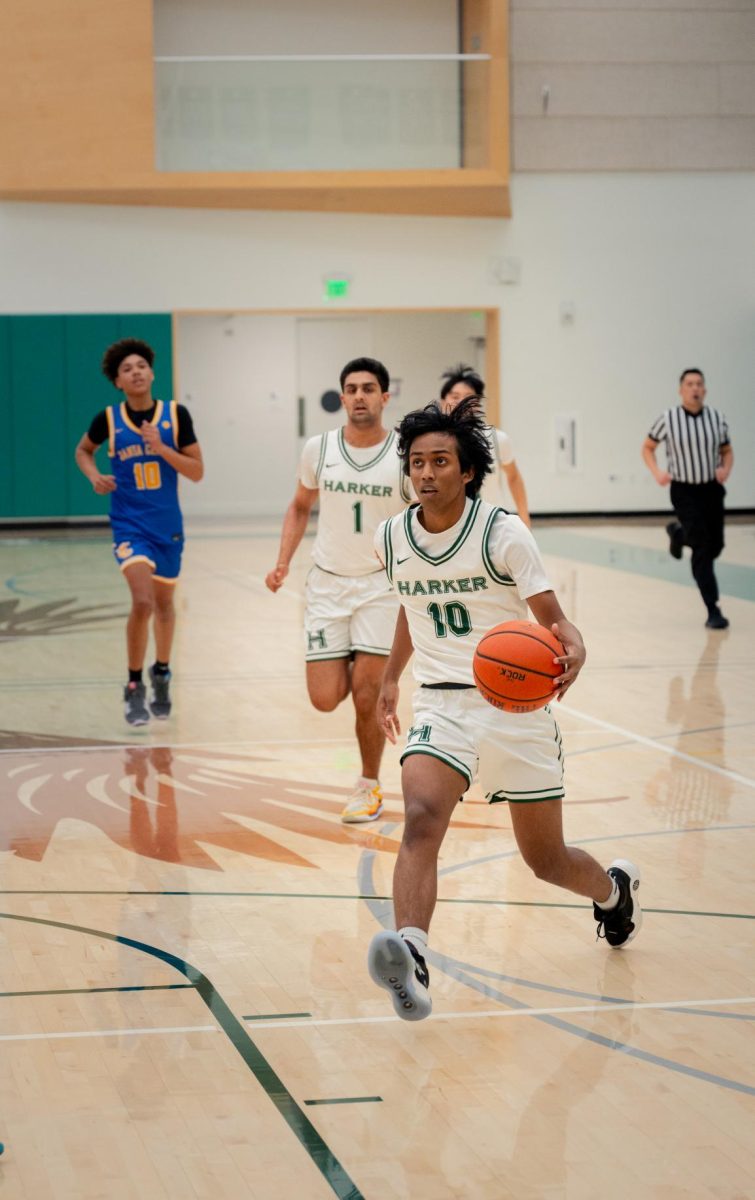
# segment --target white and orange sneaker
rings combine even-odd
[[[383,799],[382,790],[379,784],[361,778],[357,782],[355,790],[349,798],[341,814],[341,822],[346,823],[362,823],[377,820],[383,811]]]

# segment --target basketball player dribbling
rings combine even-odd
[[[306,680],[310,701],[318,711],[331,712],[350,694],[354,707],[362,772],[340,818],[344,823],[361,823],[376,820],[382,812],[382,793],[378,776],[386,737],[377,722],[376,705],[385,663],[391,644],[399,606],[372,547],[378,524],[403,509],[410,498],[396,448],[396,433],[383,427],[383,412],[389,400],[389,376],[384,364],[369,357],[350,361],[340,374],[341,401],[347,417],[343,427],[309,439],[302,450],[297,489],[285,516],[276,566],[266,575],[266,586],[275,593],[283,584],[295,552],[305,532],[311,510],[319,496],[319,512],[312,567],[306,581],[305,637]]]
[[[178,475],[198,483],[203,477],[202,457],[190,414],[182,404],[152,399],[154,351],[146,342],[128,337],[110,346],[103,356],[102,372],[123,394],[123,402],[97,413],[76,447],[75,461],[98,495],[110,494],[110,519],[113,535],[113,553],[131,592],[131,609],[126,628],[129,679],[124,691],[125,719],[132,726],[146,725],[151,717],[167,720],[172,708],[169,662],[175,627],[174,594],[179,575],[184,541],[182,516],[178,499]],[[149,707],[142,675],[151,618],[154,626],[156,660],[149,671],[150,687]],[[94,458],[98,446],[107,441],[113,474],[101,475]]]
[[[400,731],[397,709],[400,675],[414,652],[415,691],[412,723],[402,755],[402,786],[406,810],[404,830],[392,883],[396,932],[380,931],[371,942],[367,964],[374,982],[390,992],[398,1016],[415,1021],[430,1015],[429,976],[425,959],[429,926],[436,902],[438,856],[453,810],[478,773],[489,802],[508,801],[513,831],[522,857],[538,878],[592,899],[599,933],[612,946],[623,946],[635,937],[641,922],[638,869],[624,859],[615,860],[606,872],[586,851],[565,845],[562,826],[563,762],[559,729],[549,706],[527,714],[508,714],[488,704],[473,685],[472,659],[481,635],[500,621],[527,618],[527,604],[538,622],[555,633],[565,649],[562,674],[553,681],[558,700],[575,681],[586,658],[581,633],[568,621],[548,580],[534,539],[521,520],[481,500],[477,493],[492,464],[487,432],[473,397],[446,412],[437,404],[406,415],[399,427],[399,452],[419,503],[383,523],[376,536],[375,547],[402,606],[378,702],[378,715],[385,735],[395,744]]]

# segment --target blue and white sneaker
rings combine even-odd
[[[429,973],[424,959],[411,942],[392,931],[381,931],[372,938],[368,953],[368,969],[373,981],[391,994],[395,1011],[402,1020],[417,1021],[428,1017],[432,1010],[432,1001],[429,995]]]

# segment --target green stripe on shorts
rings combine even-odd
[[[438,759],[461,775],[466,781],[467,787],[471,786],[472,780],[471,774],[463,764],[452,756],[429,747],[420,745],[407,747],[401,755],[400,761],[401,765],[409,755],[422,754]]]

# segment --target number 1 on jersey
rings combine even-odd
[[[351,506],[354,513],[354,532],[358,534],[362,532],[362,502],[358,501]]]

